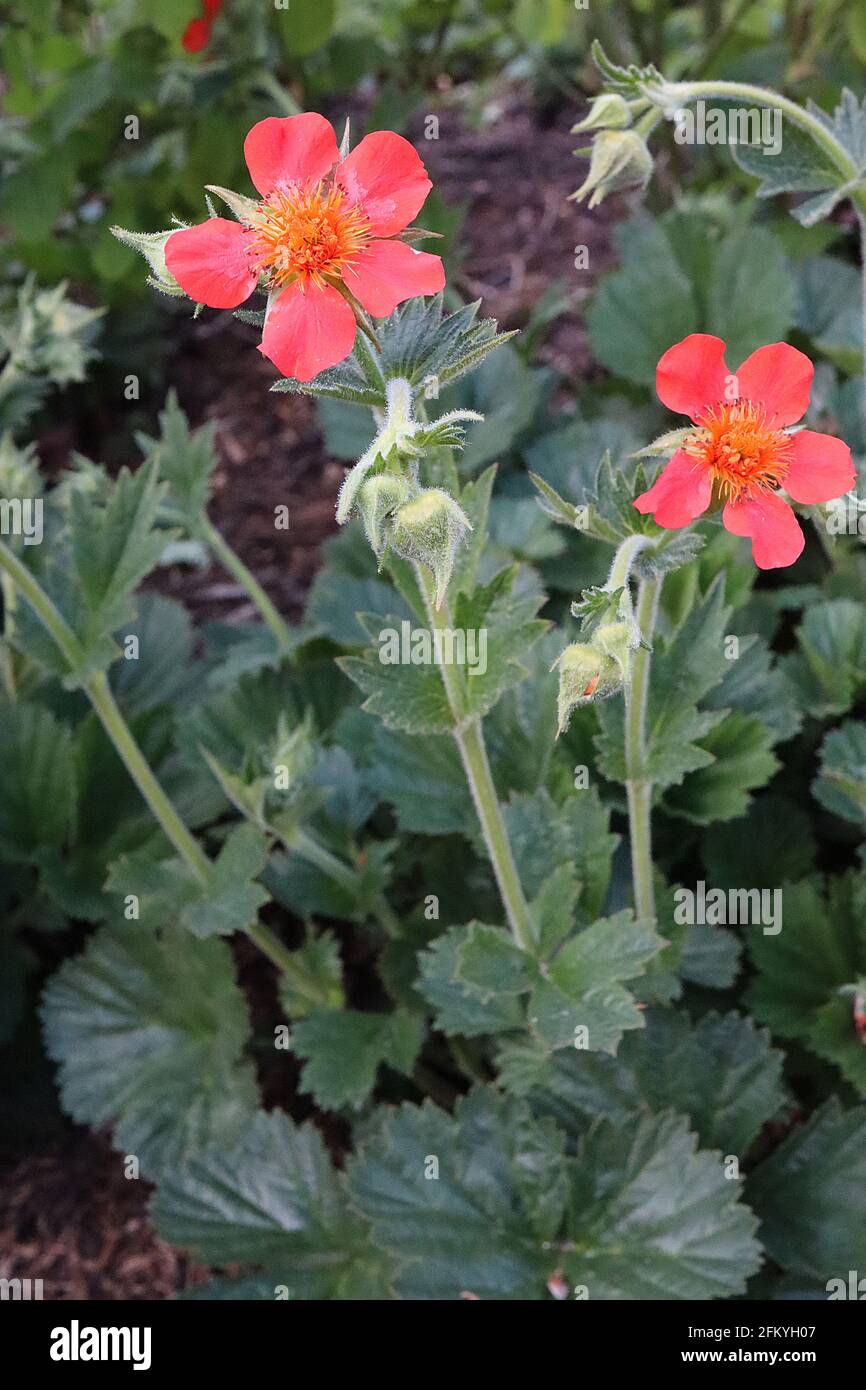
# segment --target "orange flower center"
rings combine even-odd
[[[745,399],[708,408],[701,417],[697,432],[688,438],[683,446],[686,452],[712,470],[716,490],[724,501],[734,501],[776,489],[784,479],[791,462],[791,438],[784,431],[767,425],[764,406]]]
[[[282,286],[296,277],[322,285],[327,275],[339,277],[370,238],[369,224],[355,205],[347,202],[344,192],[334,185],[325,188],[321,183],[312,189],[292,187],[272,193],[269,201],[260,203],[251,226],[254,236],[249,249],[260,271],[266,271],[273,287]]]

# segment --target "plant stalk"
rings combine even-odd
[[[639,920],[652,924],[656,920],[651,842],[651,817],[652,783],[646,768],[646,725],[651,652],[642,646],[636,650],[632,663],[631,679],[625,693],[625,756],[627,776],[626,785],[628,806],[631,859],[635,916]],[[661,578],[641,580],[635,615],[643,640],[650,644],[655,626],[662,582]]]
[[[842,144],[815,116],[792,100],[771,89],[748,83],[709,79],[705,80],[674,82],[667,84],[669,100],[681,103],[704,98],[746,102],[777,109],[795,125],[811,137],[817,146],[830,158],[848,183],[860,179],[860,171]],[[866,210],[866,188],[853,189],[849,196],[861,212]]]
[[[655,546],[656,542],[652,537],[639,533],[635,533],[624,540],[617,549],[609,577],[605,589],[612,592],[619,588],[625,587],[628,582],[633,562],[639,553],[648,547]]]
[[[202,519],[201,535],[220,563],[241,585],[259,612],[265,624],[273,634],[281,648],[288,651],[292,644],[291,633],[286,623],[259,582],[206,515]]]
[[[17,698],[17,683],[15,665],[15,653],[9,640],[14,630],[14,614],[17,600],[15,585],[10,575],[4,571],[0,575],[0,591],[3,601],[4,640],[0,646],[0,663],[2,667],[3,683],[8,699],[13,703]]]
[[[480,718],[466,714],[462,681],[456,668],[443,661],[439,668],[453,721],[453,736],[458,748],[512,935],[517,945],[526,950],[534,950],[534,936],[529,908],[523,892],[490,768]],[[416,563],[416,572],[431,628],[443,630],[450,626],[450,608],[446,601],[438,611],[435,607],[433,578],[428,569]]]
[[[297,828],[285,842],[288,847],[310,863],[317,867],[337,884],[353,894],[357,887],[357,874],[355,869],[335,855],[303,829]],[[382,894],[372,903],[371,912],[389,937],[396,938],[401,934],[400,921]]]
[[[157,779],[117,705],[105,674],[101,671],[86,682],[84,689],[108,736],[149,808],[177,852],[200,882],[207,883],[212,868],[209,859],[183,821]]]

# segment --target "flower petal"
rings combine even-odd
[[[742,364],[736,374],[739,397],[765,405],[768,424],[780,427],[798,422],[804,416],[809,404],[814,368],[810,359],[787,343],[775,343],[757,349]]]
[[[753,558],[757,567],[763,570],[787,566],[794,563],[804,548],[805,540],[802,530],[792,509],[777,493],[767,492],[760,497],[727,503],[723,513],[723,524],[731,534],[751,537]]]
[[[292,117],[269,117],[259,122],[249,131],[244,143],[244,154],[252,182],[261,195],[266,198],[275,188],[294,183],[318,183],[339,160],[339,151],[334,131],[328,120],[316,113],[303,113]]]
[[[379,317],[389,316],[399,304],[412,297],[437,293],[445,287],[444,267],[440,257],[416,250],[407,243],[390,240],[378,240],[370,242],[346,269],[343,277],[347,286],[370,314]]]
[[[202,50],[208,43],[210,36],[210,25],[206,19],[196,18],[189,22],[184,31],[181,40],[183,48],[190,53],[196,53]]]
[[[355,342],[356,322],[350,306],[337,290],[327,285],[319,287],[312,281],[304,287],[299,280],[283,289],[271,305],[259,350],[274,363],[283,375],[308,382],[322,371],[339,363],[351,353]]]
[[[670,410],[697,420],[706,408],[724,400],[730,377],[724,360],[725,344],[722,339],[706,334],[691,334],[665,352],[659,361],[656,371],[656,388],[659,398]]]
[[[238,223],[224,218],[214,217],[199,225],[174,232],[167,240],[165,250],[167,268],[188,295],[198,302],[213,308],[235,308],[246,300],[258,283],[258,272],[251,264],[247,249],[251,234]]]
[[[784,489],[795,501],[805,504],[823,503],[841,496],[852,489],[857,478],[850,449],[843,441],[833,436],[808,430],[804,430],[791,437],[792,462],[783,482]]]
[[[370,224],[373,235],[379,237],[392,236],[408,226],[421,208],[432,186],[423,163],[412,145],[404,138],[392,132],[383,131],[367,135],[339,166],[335,177],[352,202],[361,206]]]
[[[709,504],[712,490],[712,478],[709,469],[684,451],[679,449],[671,458],[652,487],[636,499],[633,505],[643,514],[652,513],[657,524],[668,529],[678,529],[687,525],[703,512]]]

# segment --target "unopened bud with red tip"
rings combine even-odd
[[[405,558],[420,562],[432,571],[435,581],[435,605],[437,609],[441,607],[452,571],[456,550],[463,536],[473,528],[459,504],[447,493],[439,489],[429,489],[401,507],[393,517],[390,542],[395,550]]]
[[[616,658],[603,652],[594,645],[575,643],[567,647],[554,664],[554,669],[559,668],[558,720],[558,735],[565,731],[574,710],[594,701],[616,693],[623,686],[623,674]]]

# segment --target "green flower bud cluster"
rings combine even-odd
[[[357,494],[356,505],[362,519],[368,540],[381,566],[389,547],[403,558],[419,562],[431,570],[435,580],[435,607],[441,607],[452,571],[456,552],[463,536],[473,528],[463,510],[451,495],[439,488],[424,489],[400,474],[383,472],[363,480]]]
[[[456,500],[442,488],[422,488],[418,476],[420,462],[427,449],[462,446],[462,420],[483,418],[471,411],[453,411],[432,422],[415,420],[412,413],[412,388],[409,382],[395,377],[387,383],[387,408],[376,437],[345,479],[338,502],[337,519],[341,525],[356,511],[361,517],[368,541],[381,567],[389,547],[399,556],[425,565],[434,575],[436,608],[441,607],[451,575],[457,548],[472,525]]]
[[[631,601],[627,587],[611,591],[603,590],[588,590],[582,602],[573,606],[572,612],[583,619],[583,640],[568,646],[553,665],[559,672],[558,717],[558,735],[564,732],[575,709],[615,694],[627,687],[631,674],[632,654],[641,643],[641,634],[633,615]]]

